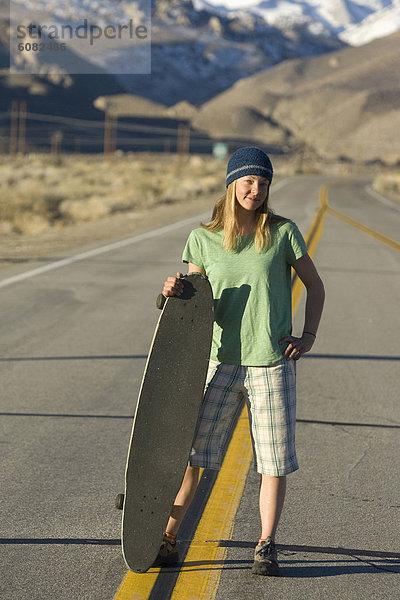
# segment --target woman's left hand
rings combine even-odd
[[[313,345],[315,338],[311,335],[306,333],[300,338],[292,336],[286,336],[279,341],[279,344],[287,343],[288,344],[284,352],[284,355],[287,360],[299,360],[305,352],[309,352]]]

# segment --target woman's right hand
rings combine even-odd
[[[175,277],[168,277],[164,284],[162,293],[164,297],[176,296],[180,296],[183,291],[183,283],[181,279],[184,275],[181,273],[177,273]]]

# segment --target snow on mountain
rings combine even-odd
[[[176,20],[183,25],[182,12],[208,13],[209,18],[213,15],[223,18],[237,18],[244,22],[246,18],[256,17],[269,26],[286,31],[305,27],[311,35],[324,36],[334,35],[347,44],[352,45],[359,45],[390,34],[400,29],[400,0],[193,0],[189,2],[181,0],[98,0],[11,0],[11,11],[13,6],[23,6],[28,10],[43,11],[61,20],[74,21],[91,17],[99,22],[118,23],[143,11],[148,14],[151,6],[154,14],[161,4],[170,21]],[[186,20],[191,24],[196,18],[186,15]]]
[[[400,30],[400,0],[398,0],[387,7],[376,13],[372,14],[366,18],[360,23],[347,28],[344,32],[339,35],[339,38],[348,44],[354,46],[361,46],[375,39],[387,36]]]
[[[359,45],[400,30],[400,0],[192,0],[192,11],[205,12],[223,17],[241,16],[245,13],[259,17],[268,25],[281,29],[289,29],[300,26],[306,26],[311,34],[321,35],[328,32],[336,34],[340,39],[351,45]],[[74,20],[90,17],[117,23],[146,6],[155,7],[159,4],[158,0],[11,0],[11,5],[21,5],[33,10],[42,10],[61,19]],[[173,0],[165,0],[164,4],[170,7],[170,17],[181,12],[181,5],[186,3]]]
[[[320,35],[329,31],[335,33],[341,39],[351,45],[359,45],[394,32],[400,29],[400,20],[399,16],[400,0],[281,0],[194,0],[194,7],[198,10],[208,10],[217,14],[228,15],[244,11],[261,16],[267,24],[280,28],[290,28],[302,25],[307,27],[310,32]]]

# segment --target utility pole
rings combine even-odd
[[[118,117],[114,115],[115,116],[111,116],[110,121],[110,152],[114,153],[116,151],[117,143],[117,135]]]
[[[184,142],[183,151],[186,156],[187,157],[190,153],[190,135],[191,133],[190,128],[190,124],[187,124],[184,129]]]
[[[182,145],[182,137],[183,133],[182,128],[183,126],[180,122],[178,125],[177,133],[176,150],[178,157],[181,155],[182,149],[181,151]]]
[[[109,113],[108,110],[105,110],[104,132],[104,154],[105,156],[109,154],[111,150],[111,143],[112,127],[111,118]]]
[[[24,156],[26,147],[26,115],[27,109],[26,101],[21,101],[19,108],[19,125],[18,148],[18,153]]]
[[[9,155],[15,155],[17,150],[17,145],[18,123],[18,101],[13,99],[11,105],[10,124],[10,128],[9,151]]]
[[[180,167],[182,163],[184,158],[188,157],[190,146],[190,124],[178,123],[177,140],[177,148],[178,166]]]
[[[55,158],[59,159],[61,150],[61,144],[62,138],[63,136],[62,131],[55,131],[51,136],[51,153]]]

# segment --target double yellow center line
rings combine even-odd
[[[400,251],[400,243],[385,235],[349,217],[327,205],[327,212],[351,226],[367,234],[381,242],[386,245],[399,251]]]

